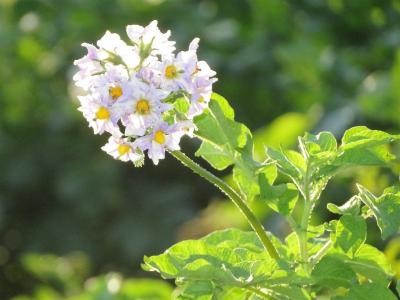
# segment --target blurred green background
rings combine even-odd
[[[400,133],[400,0],[375,1],[313,0],[214,0],[68,0],[0,0],[0,299],[36,299],[40,300],[69,299],[169,299],[170,287],[167,283],[142,278],[155,278],[139,269],[143,256],[156,254],[180,239],[199,237],[213,230],[230,226],[246,228],[243,219],[217,191],[170,158],[163,160],[157,168],[149,161],[141,170],[114,160],[98,149],[106,142],[104,137],[94,136],[77,110],[76,91],[71,81],[74,72],[73,61],[86,53],[80,44],[84,42],[95,43],[107,29],[125,36],[126,24],[146,24],[156,18],[162,30],[171,29],[179,48],[185,48],[194,36],[201,37],[200,54],[219,74],[214,90],[229,99],[236,112],[237,119],[256,131],[258,158],[262,158],[262,145],[295,147],[296,137],[306,130],[314,132],[329,130],[339,137],[348,126],[361,125]],[[314,222],[332,218],[325,210],[326,201],[341,203],[352,194],[356,180],[378,193],[386,185],[395,181],[398,171],[370,168],[346,173],[328,186]],[[274,233],[283,238],[288,229],[283,221],[256,202],[253,208]],[[369,241],[387,252],[394,265],[400,248],[397,237],[386,243],[376,242],[374,225],[370,224]],[[184,141],[184,149],[191,154],[198,145],[196,141]]]

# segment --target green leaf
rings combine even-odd
[[[400,186],[398,185],[394,185],[386,188],[385,189],[383,193],[384,194],[390,193],[391,194],[400,194]]]
[[[393,275],[393,271],[390,264],[387,260],[384,254],[373,246],[367,244],[363,244],[359,249],[353,258],[345,257],[342,258],[344,263],[352,268],[356,273],[361,275],[367,278],[373,282],[386,286],[389,284]]]
[[[232,288],[238,288],[247,292],[251,295],[257,295],[264,290],[271,290],[289,283],[295,284],[301,279],[294,279],[295,274],[286,267],[284,263],[273,259],[266,253],[255,233],[232,229],[213,233],[199,240],[190,240],[181,242],[173,246],[159,256],[146,257],[143,266],[145,270],[159,272],[164,279],[176,279],[177,285],[181,287],[183,295],[196,293],[205,297],[209,295],[212,287],[212,295],[217,295],[218,291],[228,291]],[[283,247],[276,238],[271,237],[276,247]]]
[[[206,160],[215,168],[221,170],[225,168],[234,162],[235,153],[234,152],[236,148],[240,148],[245,146],[249,131],[244,125],[233,120],[234,116],[233,110],[229,105],[226,99],[214,93],[209,105],[209,109],[201,115],[195,118],[194,122],[198,129],[196,133],[199,138],[203,140],[203,146],[196,152],[196,156],[200,156]],[[224,164],[216,164],[215,162],[222,157],[224,157]]]
[[[176,299],[179,300],[211,300],[215,297],[213,296],[216,291],[216,288],[214,284],[210,281],[196,281],[194,282],[189,282],[185,284],[182,286]]]
[[[211,143],[205,142],[203,142],[200,146],[196,153],[197,156],[200,156],[207,160],[210,165],[214,168],[218,170],[223,170],[234,163],[235,162],[231,154],[225,151],[223,147],[219,147]]]
[[[264,174],[259,174],[260,194],[260,199],[266,202],[273,210],[286,216],[291,214],[294,208],[298,198],[298,191],[295,185],[291,183],[286,184],[282,184],[274,186],[270,184]]]
[[[248,290],[235,287],[221,287],[216,285],[211,282],[207,281],[194,281],[190,282],[187,282],[183,287],[179,289],[179,295],[175,298],[178,300],[216,300],[214,299],[223,300],[241,299],[256,300],[261,300],[265,299]]]
[[[341,149],[346,150],[359,147],[363,147],[368,146],[368,147],[381,145],[389,143],[399,139],[399,135],[392,135],[388,133],[382,131],[376,130],[372,130],[364,126],[356,126],[346,131],[343,136],[342,141]]]
[[[170,299],[172,292],[172,288],[169,284],[165,282],[160,280],[148,279],[128,279],[124,280],[118,293],[118,297],[121,297],[121,299],[129,299],[152,300],[166,300]]]
[[[272,295],[276,297],[271,299],[284,300],[290,300],[294,299],[299,300],[310,300],[312,299],[304,289],[294,286],[290,285],[287,285],[283,286],[277,286],[270,289]]]
[[[260,168],[258,173],[259,177],[261,174],[265,180],[266,180],[268,184],[272,185],[277,177],[277,168],[275,164],[266,164]]]
[[[360,285],[355,285],[351,286],[349,291],[347,295],[342,297],[335,297],[334,300],[366,300],[379,299],[392,300],[396,300],[397,298],[387,287],[379,285],[375,283],[368,283]]]
[[[248,200],[252,200],[259,192],[257,177],[261,165],[253,160],[253,144],[251,132],[246,126],[234,120],[234,112],[226,99],[214,93],[212,96],[208,109],[201,115],[195,118],[194,122],[198,129],[196,135],[202,140],[202,144],[195,154],[205,159],[214,168],[218,170],[223,170],[234,164],[233,173],[233,178],[244,197]]]
[[[320,285],[326,287],[332,288],[345,287],[349,287],[352,283],[356,283],[357,281],[356,273],[346,264],[338,257],[331,255],[327,255],[322,258],[315,266],[312,272],[312,276],[316,281]]]
[[[307,243],[309,257],[317,253],[327,241],[327,239],[323,237],[325,230],[326,224],[317,226],[313,226],[309,225],[307,233]],[[292,232],[292,233],[288,235],[285,239],[288,251],[290,257],[293,261],[301,259],[300,257],[299,244],[298,236],[296,232]]]
[[[346,131],[342,139],[342,144],[339,149],[341,153],[336,159],[334,164],[338,166],[361,165],[382,165],[393,159],[395,157],[388,151],[387,144],[399,139],[399,135],[392,135],[382,131],[372,130],[364,126],[357,126]]]
[[[400,226],[400,194],[386,193],[379,197],[374,196],[374,195],[361,185],[357,185],[358,189],[360,193],[361,200],[365,203],[372,212],[376,220],[381,232],[383,240],[387,238],[398,231]]]
[[[345,203],[341,206],[340,207],[332,203],[328,203],[327,208],[330,212],[337,214],[344,215],[359,215],[360,211],[360,199],[358,196],[354,196],[351,198]]]
[[[322,132],[317,135],[307,133],[301,138],[299,138],[299,148],[307,163],[307,171],[309,184],[310,198],[317,200],[320,196],[321,192],[325,189],[326,185],[336,169],[332,164],[337,156],[338,155],[337,148],[337,143],[335,138],[330,132]]]
[[[275,180],[277,174],[277,170],[276,166],[272,164],[264,166],[254,161],[252,156],[253,152],[253,146],[252,141],[250,135],[247,140],[246,146],[241,149],[236,149],[235,158],[236,163],[233,169],[233,178],[235,182],[238,186],[244,197],[248,200],[252,200],[260,191],[257,178],[257,174],[261,172],[265,173],[268,176]]]
[[[365,221],[361,216],[343,215],[339,220],[336,227],[336,246],[340,247],[344,252],[352,251],[351,252],[353,255],[365,241],[366,237],[367,230]]]
[[[367,147],[365,148],[359,147],[347,149],[340,154],[336,159],[334,163],[337,167],[364,166],[384,165],[388,162],[394,159],[394,157],[389,151],[386,145],[375,147]]]
[[[300,139],[304,145],[304,150],[309,156],[323,157],[327,157],[331,155],[336,153],[337,149],[337,142],[335,137],[331,133],[327,132],[322,132],[317,135],[309,134],[311,133],[306,133],[304,137]]]
[[[269,147],[266,148],[266,153],[269,159],[276,163],[277,167],[278,167],[279,171],[291,177],[294,182],[300,181],[304,174],[306,169],[306,163],[304,159],[299,152],[291,151],[290,150],[286,151],[281,150],[279,151]]]
[[[178,113],[185,114],[188,112],[190,105],[188,99],[185,97],[180,97],[175,100],[174,104],[173,104],[175,109]]]

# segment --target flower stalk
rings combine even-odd
[[[225,182],[221,179],[217,177],[210,172],[203,168],[191,159],[181,151],[170,151],[170,154],[178,160],[185,166],[211,183],[220,189],[224,194],[228,196],[239,209],[243,214],[252,228],[256,233],[263,245],[266,250],[272,258],[277,259],[280,257],[275,247],[272,243],[270,239],[267,235],[262,225],[247,205],[241,198],[236,191]]]

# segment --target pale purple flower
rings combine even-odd
[[[127,25],[126,31],[128,36],[135,46],[143,49],[149,46],[149,51],[148,55],[161,55],[162,57],[169,56],[174,52],[175,48],[175,42],[168,40],[171,34],[169,30],[163,34],[158,27],[158,22],[154,20],[149,25],[145,27],[137,25]]]
[[[97,46],[90,44],[82,44],[87,50],[87,54],[74,62],[79,70],[73,77],[75,84],[87,91],[87,95],[78,97],[81,104],[79,108],[96,134],[111,133],[108,143],[102,149],[115,158],[125,161],[133,161],[136,166],[143,162],[143,151],[146,151],[150,159],[156,164],[165,157],[165,150],[173,151],[178,150],[181,137],[185,135],[192,137],[196,128],[192,120],[194,116],[200,115],[208,106],[212,92],[212,85],[216,80],[215,73],[205,61],[198,61],[197,53],[199,38],[192,39],[187,51],[180,51],[175,56],[175,42],[170,40],[170,30],[162,34],[157,25],[157,20],[145,27],[134,25],[127,26],[127,33],[133,45],[126,44],[119,35],[108,31],[97,41]],[[175,111],[174,103],[180,97],[185,97],[189,103],[188,111],[184,113]]]
[[[188,118],[191,119],[196,116],[201,114],[208,106],[212,93],[212,87],[213,83],[218,80],[215,78],[210,78],[207,76],[193,76],[190,83],[187,87],[187,91],[191,96],[190,101],[190,105],[188,113]]]
[[[156,61],[152,66],[145,66],[143,67],[137,72],[136,77],[141,80],[148,84],[154,86],[152,87],[160,88],[161,80],[161,74],[159,70],[159,68],[160,62]]]
[[[156,166],[160,160],[165,158],[165,150],[175,151],[180,149],[179,143],[181,138],[184,134],[184,131],[180,128],[175,127],[177,126],[169,126],[165,121],[160,121],[155,125],[151,134],[138,138],[133,144],[143,151],[147,151],[148,156]]]
[[[74,82],[75,80],[76,85],[82,87],[86,89],[87,84],[86,79],[94,74],[104,72],[104,69],[100,62],[103,59],[107,57],[106,53],[101,51],[92,45],[87,43],[84,43],[81,45],[87,49],[87,54],[79,59],[74,61],[74,65],[75,65],[80,69],[73,77]]]
[[[93,76],[88,77],[85,83],[85,89],[93,93],[98,93],[102,94],[104,98],[108,98],[110,104],[114,103],[120,100],[125,93],[123,90],[123,88],[129,80],[128,72],[124,66],[120,65],[115,65],[110,63],[106,63],[104,67],[105,72],[101,74]]]
[[[111,136],[108,141],[108,143],[101,148],[104,151],[110,155],[114,158],[123,161],[128,161],[137,162],[143,159],[143,154],[138,153],[135,148],[133,144],[126,139],[121,138],[113,136]]]
[[[176,91],[181,89],[185,89],[191,77],[196,71],[197,60],[197,56],[196,51],[198,43],[198,39],[194,39],[191,43],[188,51],[180,51],[176,57],[170,57],[165,59],[161,65],[160,73],[162,77],[161,86],[164,89],[171,91]]]
[[[99,47],[109,53],[110,59],[114,58],[110,55],[113,54],[120,58],[128,67],[133,68],[139,64],[140,60],[136,47],[129,46],[122,40],[118,34],[107,31],[104,35],[97,43]]]
[[[104,132],[108,132],[115,136],[121,136],[122,134],[117,123],[120,117],[120,114],[115,108],[107,106],[107,104],[101,98],[91,94],[86,96],[79,96],[78,98],[81,104],[81,106],[77,109],[82,112],[84,117],[86,118],[89,124],[89,127],[92,127],[95,134],[103,134]]]
[[[126,114],[122,120],[123,124],[126,126],[125,133],[128,136],[140,136],[145,134],[146,130],[159,120],[162,119],[162,113],[172,108],[171,105],[161,101],[169,94],[164,91],[145,84],[140,84],[136,83],[131,85],[130,99],[126,101],[124,105],[126,109]]]

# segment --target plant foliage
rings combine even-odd
[[[223,170],[232,165],[234,185],[246,201],[260,201],[281,215],[290,224],[292,231],[283,242],[267,233],[280,256],[276,260],[268,254],[256,233],[232,229],[217,231],[198,240],[185,240],[173,246],[160,255],[145,258],[143,268],[148,271],[158,272],[164,279],[174,279],[177,285],[177,299],[316,299],[323,297],[330,299],[397,299],[388,288],[394,274],[383,253],[367,243],[367,220],[373,218],[381,230],[382,238],[386,239],[400,230],[400,189],[396,186],[389,187],[378,197],[361,185],[357,185],[358,193],[340,206],[329,202],[328,210],[337,215],[337,219],[313,226],[309,224],[313,211],[329,181],[338,173],[351,167],[368,166],[388,166],[395,158],[390,149],[390,143],[395,142],[400,136],[359,126],[346,130],[339,144],[332,133],[322,132],[316,135],[308,133],[298,139],[298,151],[265,146],[266,160],[260,163],[253,158],[253,142],[251,132],[242,124],[235,121],[233,110],[222,96],[214,94],[208,111],[195,120],[199,130],[197,135],[203,141],[196,155],[205,159],[214,169]],[[300,208],[304,209],[299,218],[293,212]]]

